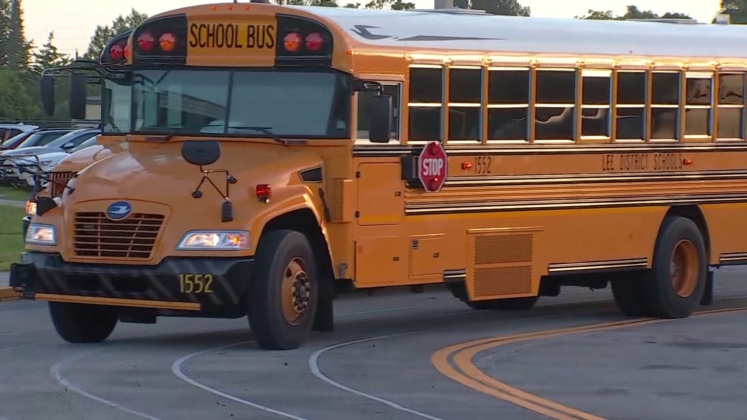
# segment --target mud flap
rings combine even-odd
[[[325,278],[321,283],[319,292],[317,309],[314,321],[312,327],[312,331],[321,332],[334,332],[334,317],[333,310],[334,288],[334,280],[331,278]]]
[[[714,278],[714,272],[709,270],[707,273],[705,289],[701,300],[700,305],[707,306],[711,305],[713,302]]]

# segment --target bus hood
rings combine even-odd
[[[226,193],[226,173],[216,172],[207,175],[217,188],[206,180],[199,186],[204,177],[199,167],[186,162],[181,155],[181,142],[160,144],[131,143],[128,151],[110,157],[86,168],[70,184],[76,191],[64,198],[73,202],[96,201],[108,205],[116,201],[137,201],[161,204],[169,208],[170,212],[189,212],[197,221],[220,220],[220,207],[224,201],[222,195]],[[307,148],[292,148],[279,145],[251,144],[235,142],[223,142],[220,160],[204,169],[215,171],[227,170],[237,181],[229,186],[228,196],[234,205],[234,215],[240,206],[257,206],[256,188],[257,184],[270,184],[273,190],[273,197],[281,198],[283,187],[291,187],[295,192],[285,191],[290,195],[298,195],[299,189],[308,189],[301,182],[298,172],[321,164],[321,158]],[[199,187],[202,197],[196,198],[192,195]]]

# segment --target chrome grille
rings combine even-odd
[[[49,183],[51,197],[57,197],[62,195],[67,184],[71,180],[75,174],[74,172],[50,172],[49,175],[50,182]]]
[[[82,257],[93,257],[135,259],[150,259],[156,240],[164,220],[164,215],[136,213],[125,220],[119,221],[113,221],[100,212],[80,212],[75,215],[74,245],[75,255]]]

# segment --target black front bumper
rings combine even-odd
[[[81,297],[91,302],[99,298],[113,305],[119,304],[114,299],[128,300],[127,306],[133,306],[133,301],[140,301],[144,307],[167,307],[168,303],[185,304],[199,304],[199,310],[234,307],[242,302],[249,283],[253,258],[166,258],[158,265],[146,266],[70,263],[63,261],[60,255],[34,252],[25,252],[21,263],[11,264],[10,287],[23,289],[23,299],[35,299],[37,295],[65,301],[75,301],[74,297]]]

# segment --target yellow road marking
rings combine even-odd
[[[476,354],[489,349],[511,344],[533,340],[554,338],[569,335],[613,330],[637,326],[641,326],[672,321],[671,319],[637,319],[633,320],[600,323],[581,326],[480,339],[450,346],[435,352],[431,359],[432,363],[437,370],[451,379],[475,390],[511,403],[554,419],[563,420],[604,420],[600,417],[569,407],[521,390],[499,381],[479,370],[472,361]],[[723,313],[747,311],[747,307],[742,307],[696,312],[694,316],[710,315]],[[452,358],[454,366],[449,362]]]

